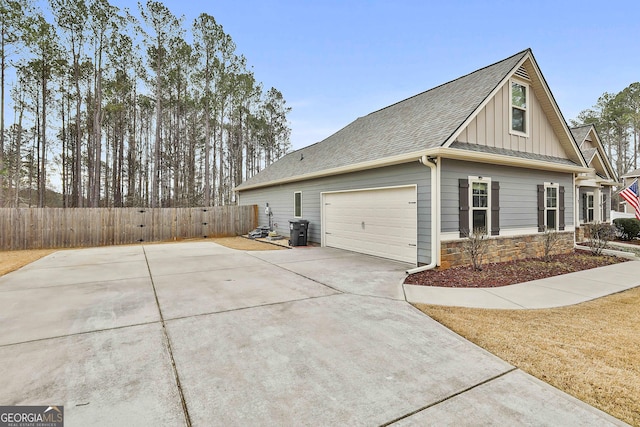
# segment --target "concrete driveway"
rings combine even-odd
[[[533,378],[446,329],[405,302],[401,283],[407,265],[329,248],[299,248],[284,251],[242,252],[205,242],[100,248],[57,252],[0,279],[0,365],[3,371],[0,401],[2,405],[64,405],[67,426],[106,425],[384,425],[396,423],[400,425],[623,425],[617,420]]]

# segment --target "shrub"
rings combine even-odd
[[[560,240],[560,234],[556,231],[552,229],[545,228],[544,229],[543,240],[544,258],[545,262],[551,262],[551,255],[554,248]]]
[[[640,234],[640,220],[633,218],[618,218],[613,221],[619,233],[621,239],[627,241],[632,240]]]
[[[607,247],[608,242],[614,239],[616,235],[616,227],[607,223],[601,223],[598,222],[594,223],[586,224],[586,235],[589,247],[591,248],[591,252],[595,255],[601,255],[603,250]]]
[[[478,271],[482,271],[482,259],[487,249],[488,244],[488,240],[484,229],[474,229],[473,233],[465,232],[465,239],[462,246],[463,251],[469,256],[474,270]]]

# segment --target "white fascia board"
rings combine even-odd
[[[389,166],[417,161],[426,153],[424,151],[414,152],[383,158],[371,161],[347,165],[340,167],[323,170],[300,175],[293,176],[247,186],[240,189],[234,188],[233,191],[244,191],[259,188],[312,179],[320,178],[328,176],[336,175]]]
[[[596,150],[605,168],[610,179],[617,180],[617,176],[616,172],[612,166],[610,160],[605,152],[604,147],[595,127],[591,124],[591,128],[585,137],[585,138],[590,135],[592,136],[591,141],[597,145]]]
[[[506,76],[493,90],[463,123],[457,129],[447,140],[443,145],[444,148],[449,148],[450,146],[467,127],[486,106],[512,77],[516,70],[518,70],[531,55],[528,51],[523,57],[511,70]]]
[[[530,61],[541,83],[541,85],[545,92],[546,97],[550,101],[555,113],[560,119],[561,124],[578,158],[583,162],[583,166],[588,166],[573,135],[570,130],[554,98],[534,57],[531,54]]]
[[[400,164],[415,161],[419,161],[422,156],[437,157],[483,163],[495,164],[541,170],[577,173],[588,173],[591,169],[575,165],[569,165],[543,161],[520,158],[511,156],[448,148],[439,147],[410,153],[335,168],[299,175],[247,186],[239,190],[235,187],[233,191],[243,191],[300,181],[319,178]]]
[[[520,167],[532,169],[576,173],[588,173],[591,169],[576,165],[570,165],[537,160],[527,159],[504,155],[448,148],[437,149],[437,154],[429,154],[445,158],[462,160],[474,162],[497,164],[508,166]]]

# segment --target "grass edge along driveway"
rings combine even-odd
[[[495,310],[437,306],[416,304],[416,307],[448,328],[513,365],[571,395],[632,425],[640,426],[640,322],[640,287],[573,306],[535,310]]]

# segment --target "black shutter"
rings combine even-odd
[[[559,190],[559,201],[558,199],[559,215],[558,228],[560,231],[565,230],[565,187],[560,185]]]
[[[499,235],[500,227],[500,219],[499,188],[500,190],[499,182],[495,181],[492,181],[491,186],[491,235]]]
[[[588,223],[588,209],[587,207],[588,203],[587,199],[587,195],[588,194],[584,193],[581,195],[582,201],[582,214],[583,212],[582,221],[584,224]]]
[[[537,185],[537,193],[538,215],[538,231],[542,233],[545,229],[545,220],[544,216],[545,204],[545,190],[544,185]]]
[[[459,227],[460,237],[466,237],[469,233],[469,184],[468,179],[459,179]]]

